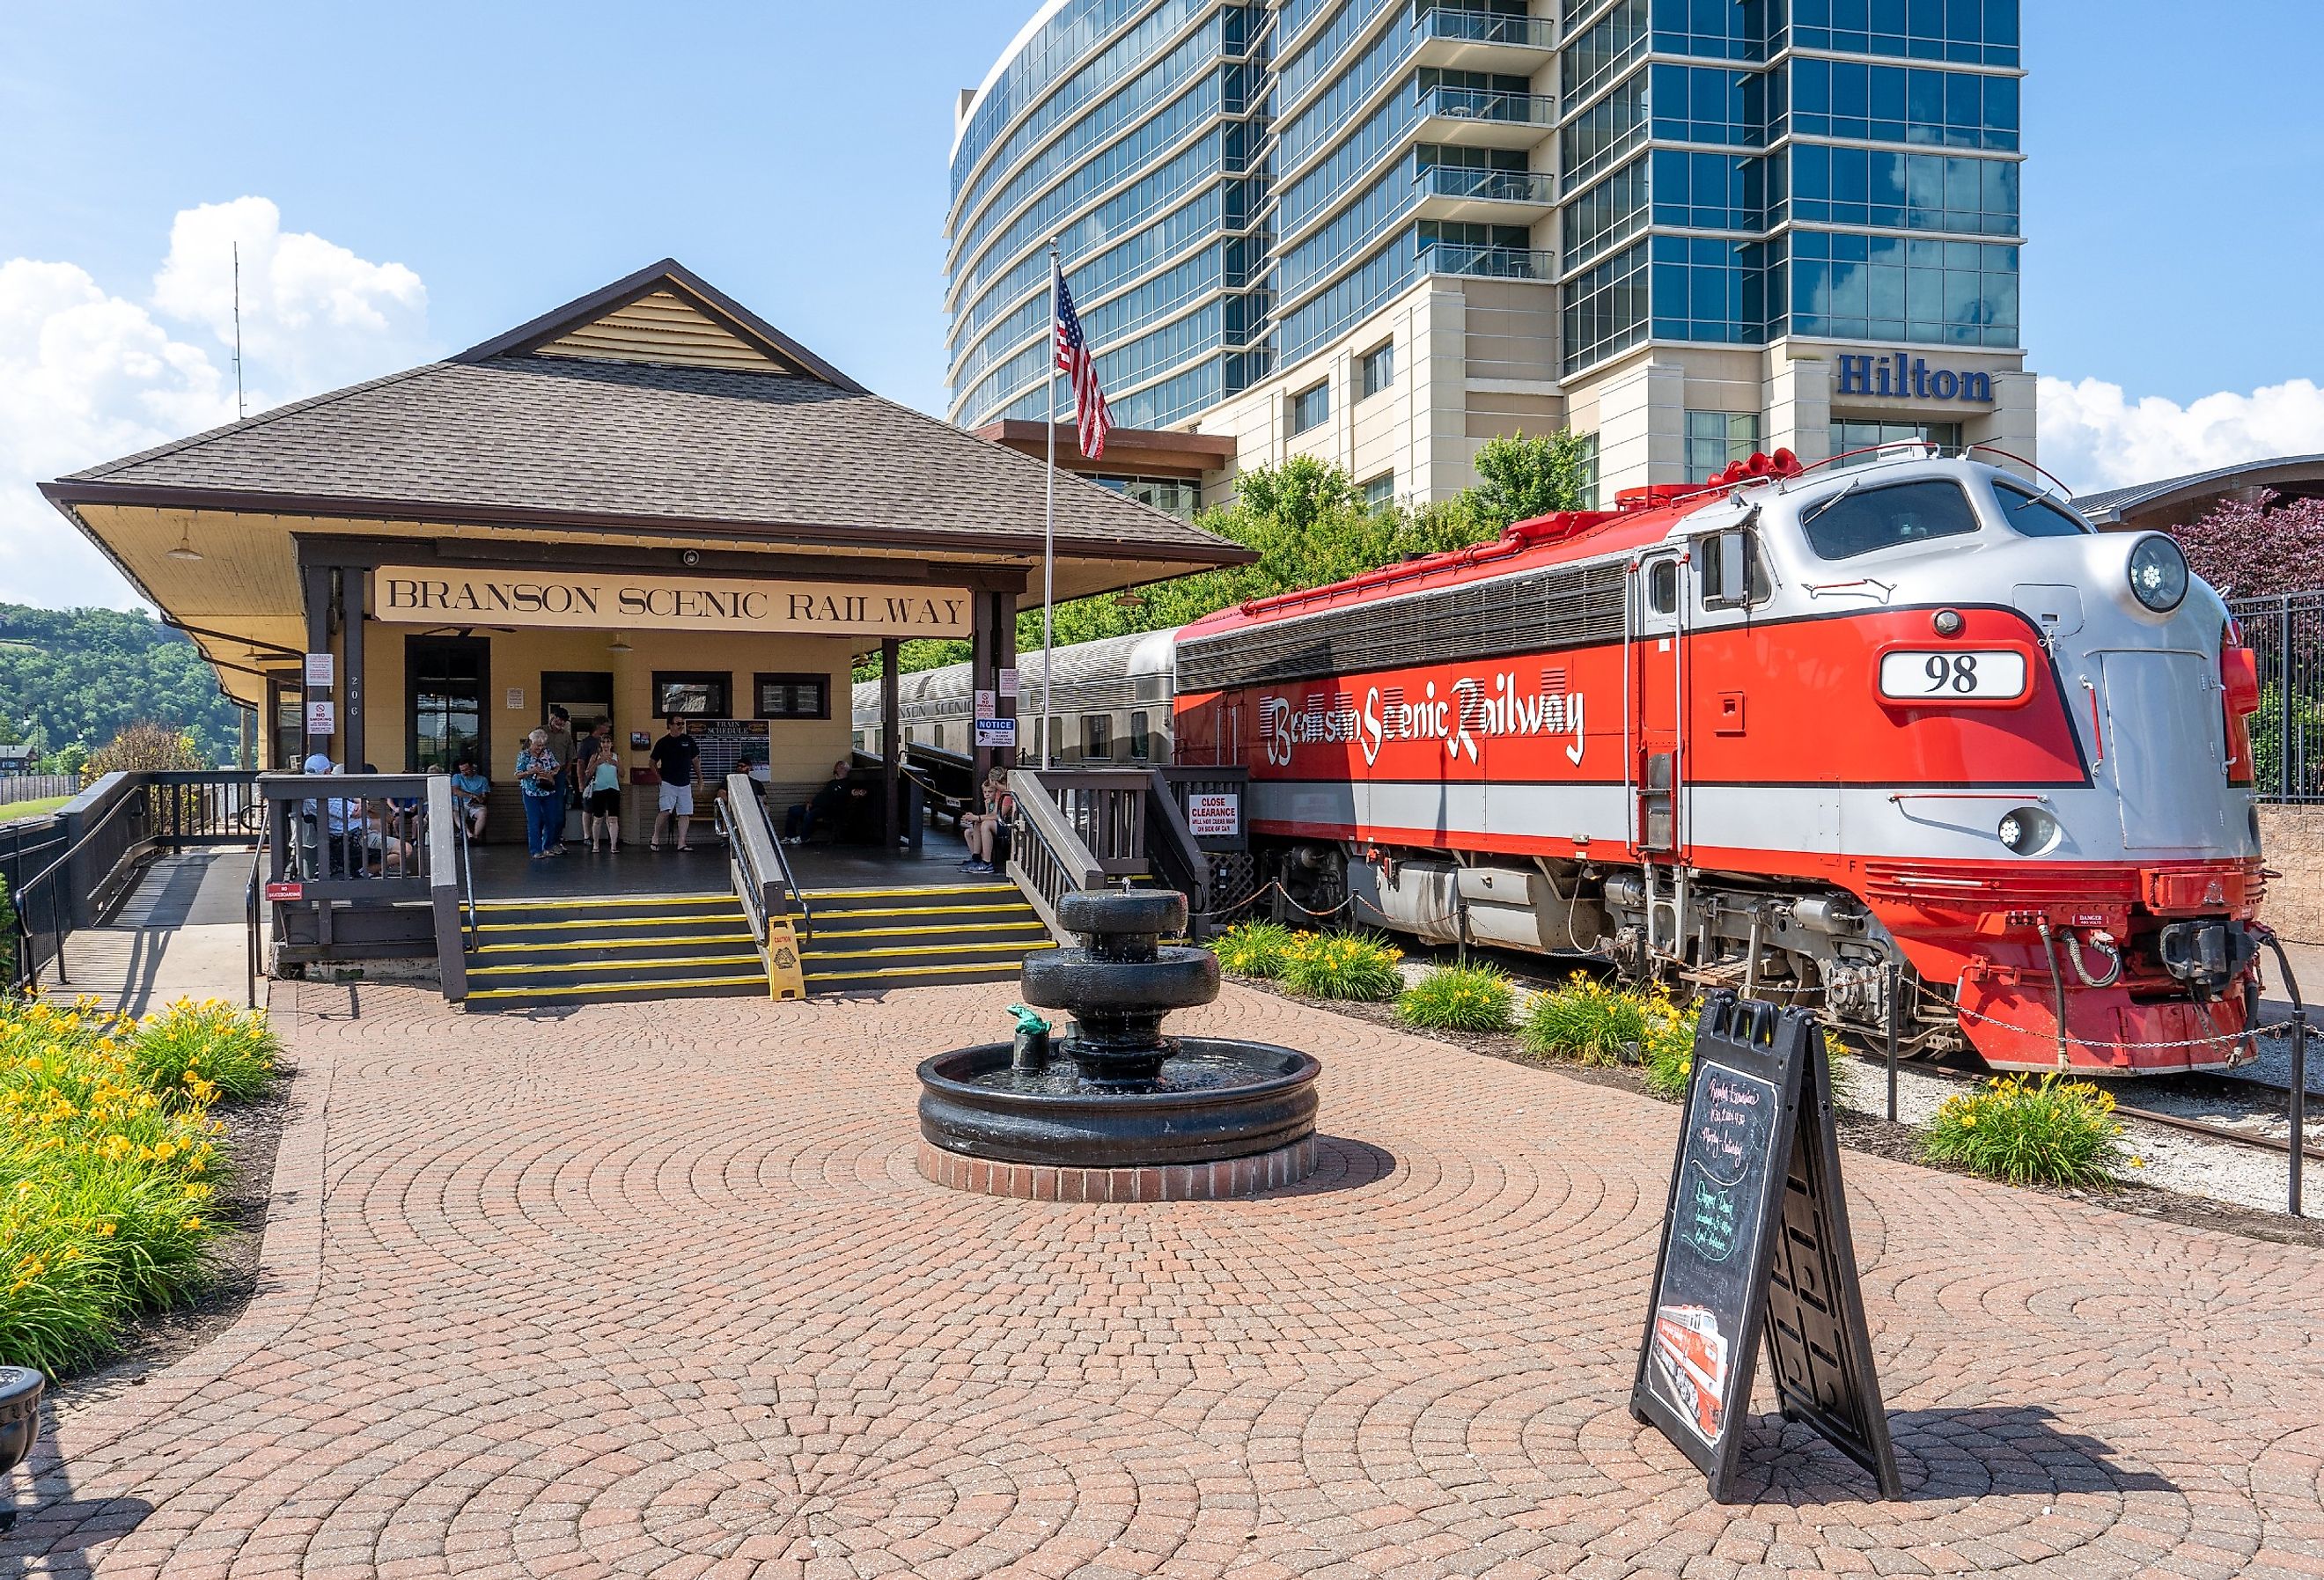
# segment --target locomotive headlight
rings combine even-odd
[[[2130,589],[2142,605],[2157,614],[2167,614],[2178,607],[2189,590],[2190,577],[2186,559],[2174,540],[2163,534],[2152,533],[2143,538],[2131,550],[2126,565]]]
[[[2063,830],[2055,818],[2039,808],[2020,807],[2005,813],[1997,828],[1997,836],[2006,848],[2017,855],[2042,855],[2056,846]]]
[[[1948,638],[1959,635],[1964,627],[1965,622],[1960,612],[1950,608],[1938,610],[1932,617],[1932,629],[1940,635]]]

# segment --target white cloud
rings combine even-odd
[[[111,567],[36,491],[37,483],[235,420],[232,365],[232,242],[242,242],[244,371],[250,412],[426,360],[425,290],[417,274],[399,264],[374,264],[314,235],[283,235],[275,205],[261,198],[181,211],[147,304],[109,292],[78,264],[20,258],[0,262],[0,600],[57,606],[84,604],[134,607],[139,599]]]
[[[2078,492],[2093,492],[2275,457],[2324,452],[2324,390],[2305,378],[2261,388],[2246,394],[2225,391],[2202,397],[2185,406],[2154,395],[2131,402],[2120,386],[2091,377],[2074,382],[2048,376],[2038,382],[2040,461]]]

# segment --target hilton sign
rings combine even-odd
[[[474,572],[391,566],[376,569],[374,614],[384,622],[434,624],[806,633],[854,636],[960,637],[970,635],[971,596],[965,590],[859,584],[609,575]]]
[[[1900,351],[1890,355],[1839,355],[1836,359],[1839,375],[1834,395],[1926,400],[1991,404],[1994,400],[1991,373],[1940,368],[1932,370],[1924,360]]]

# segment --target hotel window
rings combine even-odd
[[[1360,398],[1368,398],[1386,389],[1394,378],[1394,346],[1392,341],[1381,345],[1362,357],[1360,363]]]
[[[1303,433],[1323,424],[1329,418],[1329,384],[1326,381],[1296,393],[1290,397],[1290,431],[1294,434]]]
[[[1760,445],[1760,419],[1758,414],[1691,411],[1685,413],[1688,482],[1706,483],[1733,461],[1747,459]]]
[[[1395,483],[1393,471],[1368,480],[1363,485],[1363,496],[1367,509],[1376,511],[1385,509],[1393,504],[1395,498]]]
[[[756,718],[763,720],[829,718],[829,677],[820,674],[793,673],[761,673],[755,675]]]
[[[654,715],[658,718],[678,716],[692,718],[731,718],[731,673],[721,672],[656,671],[653,676]]]
[[[1956,422],[1918,423],[1840,420],[1833,423],[1831,430],[1831,453],[1833,457],[1848,457],[1852,451],[1869,451],[1884,445],[1918,441],[1936,443],[1950,454],[1959,452],[1963,443],[1962,425]],[[1879,457],[1866,453],[1834,462],[1839,467],[1866,464]]]
[[[1581,467],[1582,477],[1580,508],[1591,511],[1600,510],[1600,436],[1594,431],[1581,438],[1582,455]]]

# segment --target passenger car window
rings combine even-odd
[[[1952,482],[1931,479],[1857,490],[1809,506],[1801,520],[1813,552],[1826,560],[1837,560],[1955,535],[1973,535],[1980,526],[1963,491]]]
[[[2005,523],[2022,536],[2032,538],[2070,537],[2089,534],[2093,530],[2089,523],[2049,499],[2012,485],[1996,482],[1994,490]]]

